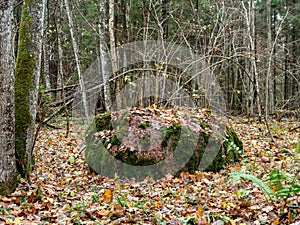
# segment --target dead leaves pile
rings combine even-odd
[[[300,221],[299,196],[293,196],[285,202],[268,200],[260,189],[254,184],[246,180],[242,180],[238,183],[233,183],[227,174],[232,171],[239,170],[253,174],[263,179],[272,169],[276,168],[290,172],[299,167],[299,161],[294,160],[295,143],[299,138],[299,129],[291,130],[299,125],[298,121],[271,122],[270,126],[276,142],[271,142],[264,124],[236,117],[230,124],[238,133],[244,144],[245,156],[240,162],[217,173],[200,172],[193,175],[183,172],[179,178],[168,176],[158,181],[148,178],[141,182],[136,182],[132,180],[122,181],[117,178],[111,179],[94,174],[90,174],[80,149],[82,142],[77,128],[72,127],[72,133],[68,138],[64,138],[64,130],[57,130],[43,129],[39,136],[35,149],[36,161],[36,166],[31,178],[32,185],[21,178],[19,188],[9,197],[0,197],[0,224],[126,224],[197,224],[201,225],[208,224],[218,225],[223,224],[288,224],[296,221]],[[295,205],[293,209],[288,208],[287,205]]]

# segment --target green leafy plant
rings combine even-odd
[[[98,202],[99,198],[99,195],[95,194],[93,194],[92,197],[93,204],[94,203]]]
[[[196,218],[191,216],[189,216],[185,218],[180,218],[180,223],[183,224],[196,224]]]
[[[292,196],[293,194],[300,193],[300,185],[296,182],[297,178],[296,180],[297,175],[293,175],[286,172],[280,171],[276,169],[274,169],[269,175],[268,180],[270,184],[270,185],[274,190],[274,191],[263,181],[255,176],[251,174],[247,174],[243,172],[237,171],[235,171],[229,174],[233,181],[235,182],[241,179],[241,178],[250,180],[261,188],[266,196],[272,199],[279,198],[288,198]]]
[[[300,140],[298,140],[295,145],[295,152],[298,156],[299,159],[300,153]]]
[[[226,150],[227,155],[230,151],[233,151],[239,153],[241,156],[242,154],[243,153],[241,148],[238,146],[232,141],[230,141],[227,139],[224,140],[227,141],[230,142],[227,144],[229,145],[227,147]]]
[[[21,197],[20,203],[24,204],[27,203],[27,197],[26,196],[22,198]]]
[[[116,200],[120,206],[125,207],[127,207],[128,203],[127,205],[127,201],[126,196],[120,196],[116,195],[115,198],[116,196]]]
[[[236,194],[236,198],[239,199],[244,198],[244,197],[249,195],[249,192],[245,189],[241,189],[237,191]]]
[[[269,175],[269,176],[268,180],[270,184],[275,190],[275,195],[280,198],[288,198],[292,196],[292,195],[300,192],[300,185],[296,183],[296,179],[297,175],[295,175],[285,172],[277,170],[279,169],[274,169]]]
[[[5,211],[5,207],[4,206],[0,206],[0,213],[6,212]]]
[[[250,180],[254,183],[258,185],[263,191],[268,198],[274,198],[274,193],[271,188],[266,185],[262,180],[251,174],[249,174],[239,171],[234,171],[229,174],[233,181],[234,182],[236,182],[240,180],[241,178]]]

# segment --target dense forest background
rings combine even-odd
[[[264,112],[273,114],[277,109],[299,109],[300,78],[299,69],[299,58],[300,54],[299,41],[299,3],[295,1],[200,1],[131,1],[121,0],[108,2],[90,1],[71,1],[67,10],[63,1],[50,1],[46,3],[45,28],[43,43],[43,76],[41,81],[46,91],[72,85],[78,84],[78,63],[74,54],[74,49],[73,45],[76,41],[81,74],[94,61],[101,58],[102,51],[108,51],[113,54],[114,48],[130,42],[145,40],[163,40],[186,46],[193,52],[198,54],[204,58],[213,74],[218,78],[226,100],[228,110],[233,113],[243,113],[249,115],[260,114]],[[16,2],[15,11],[16,32],[21,18],[21,4]],[[132,76],[125,75],[119,79],[119,83],[127,83]],[[56,92],[56,97],[61,98],[60,93]]]

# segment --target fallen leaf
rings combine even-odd
[[[198,217],[199,215],[200,217],[203,216],[203,207],[200,205],[197,210]]]
[[[104,202],[109,203],[111,203],[113,199],[113,193],[111,189],[105,189],[104,191],[103,198]]]

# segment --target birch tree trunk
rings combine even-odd
[[[66,13],[68,18],[69,25],[71,38],[76,64],[79,82],[82,100],[82,106],[84,111],[84,115],[86,120],[89,121],[90,119],[88,108],[86,91],[84,82],[81,71],[81,67],[79,57],[79,51],[77,43],[75,38],[74,31],[73,19],[72,18],[68,0],[66,0],[64,1],[66,9]]]
[[[116,44],[115,40],[114,27],[115,22],[114,17],[115,16],[114,9],[114,4],[115,4],[114,0],[109,0],[109,32],[110,48],[112,68],[112,72],[114,77],[115,84],[115,88],[116,104],[118,110],[122,109],[121,108],[121,97],[119,96],[120,88],[120,84],[119,80],[121,80],[117,78],[117,70],[118,72],[117,63]]]
[[[56,84],[57,82],[56,88],[58,89],[62,89],[63,83],[62,77],[63,75],[62,67],[63,69],[62,57],[63,53],[61,43],[61,36],[62,28],[61,30],[62,18],[62,14],[63,2],[57,2],[57,7],[55,19],[54,18],[55,22],[56,36],[57,46],[58,68],[57,77]],[[58,91],[56,97],[56,101],[60,101],[62,98],[62,91]]]
[[[49,57],[49,42],[48,38],[47,33],[44,28],[43,42],[43,64],[44,66],[43,71],[45,86],[45,90],[49,90],[51,89],[50,74]],[[46,16],[45,17],[45,23],[44,27],[49,27],[49,10],[47,6],[45,9],[45,15],[48,15]]]
[[[258,75],[256,59],[255,52],[256,54],[256,49],[255,32],[256,28],[255,23],[256,5],[255,1],[251,0],[247,3],[249,3],[248,10],[244,3],[243,1],[242,3],[242,7],[243,7],[246,24],[247,35],[249,43],[250,50],[249,55],[250,59],[249,60],[250,73],[252,76],[252,81],[250,81],[250,91],[249,95],[250,97],[249,104],[250,104],[249,109],[250,109],[249,113],[250,117],[254,112],[253,110],[254,104],[256,101],[257,111],[260,119],[261,117],[261,109],[260,92],[258,82]],[[250,96],[252,93],[253,93],[253,96]]]
[[[17,180],[16,181],[17,176],[15,156],[14,127],[14,87],[14,61],[12,44],[12,40],[13,0],[3,1],[0,4],[0,97],[1,95],[0,104],[0,195],[4,195],[10,193],[15,189]]]
[[[110,111],[112,106],[111,99],[111,95],[109,81],[109,74],[107,74],[107,69],[106,71],[107,66],[106,47],[106,40],[105,36],[106,31],[105,26],[106,28],[106,4],[105,6],[106,1],[105,0],[101,0],[99,9],[100,13],[100,20],[99,33],[100,45],[99,49],[100,57],[100,66],[101,74],[103,79],[104,87],[104,93],[105,107],[107,111]]]
[[[274,109],[274,95],[273,78],[271,70],[272,61],[273,57],[272,32],[272,25],[271,16],[272,18],[271,9],[271,0],[267,0],[266,2],[267,14],[267,50],[269,54],[268,61],[268,65],[266,77],[265,92],[265,115],[266,119],[269,113],[273,113]]]
[[[65,137],[68,137],[70,128],[70,123],[69,112],[66,101],[65,92],[64,80],[63,65],[63,54],[62,43],[61,39],[62,39],[61,35],[62,31],[62,16],[63,2],[57,3],[60,4],[57,11],[58,15],[57,15],[55,20],[56,24],[56,30],[57,50],[57,55],[58,63],[57,68],[58,66],[57,73],[57,89],[61,89],[61,91],[57,92],[56,100],[58,101],[62,100],[63,101],[65,114],[66,120],[66,133]]]
[[[19,35],[18,52],[15,73],[15,95],[16,117],[15,131],[17,167],[21,175],[29,179],[29,176],[34,164],[34,161],[32,157],[32,153],[34,145],[34,138],[35,124],[37,109],[38,92],[40,76],[41,66],[43,34],[44,30],[44,22],[45,0],[25,0],[23,4]]]

